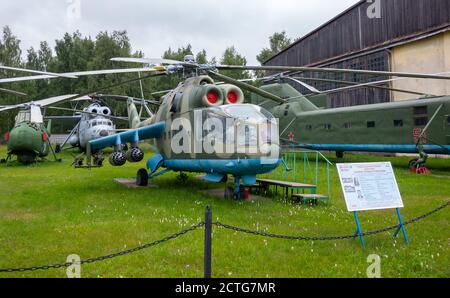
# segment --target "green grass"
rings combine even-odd
[[[127,189],[113,182],[114,177],[134,177],[136,170],[143,164],[114,168],[108,165],[101,169],[85,170],[70,168],[71,155],[67,153],[62,164],[49,162],[31,166],[0,166],[0,268],[64,263],[68,254],[79,254],[83,259],[115,252],[159,239],[203,220],[205,206],[212,205],[214,219],[229,224],[281,234],[313,236],[322,235],[347,235],[354,232],[354,219],[346,210],[335,167],[331,167],[331,185],[332,201],[329,206],[320,205],[315,207],[289,204],[277,199],[252,202],[239,202],[214,198],[203,194],[199,190],[218,186],[198,181],[192,174],[186,184],[177,183],[176,174],[168,174],[155,180],[159,188]],[[367,259],[370,254],[379,254],[382,259],[381,268],[383,277],[450,277],[450,228],[449,223],[450,207],[439,213],[406,228],[412,243],[407,247],[401,238],[394,242],[387,233],[366,238],[367,246],[364,251],[356,241],[307,242],[272,239],[238,233],[215,227],[213,238],[213,277],[366,277]],[[137,253],[83,266],[82,277],[203,277],[203,230],[198,230],[180,238]],[[407,167],[408,158],[392,158],[348,155],[342,162],[376,161],[392,161],[406,208],[402,212],[405,220],[420,215],[450,200],[450,160],[430,159],[429,166],[433,171],[433,176],[418,176],[410,173]],[[362,212],[360,218],[365,231],[396,224],[396,218],[393,210]],[[0,277],[65,277],[65,269],[10,274],[2,273]],[[325,175],[321,176],[319,191],[323,191]],[[5,147],[0,147],[0,156],[5,154]],[[325,164],[320,165],[323,174]]]

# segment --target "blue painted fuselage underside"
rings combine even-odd
[[[242,176],[264,174],[271,172],[278,167],[281,161],[280,159],[267,161],[256,159],[240,159],[232,160],[226,159],[222,160],[218,159],[210,160],[197,160],[193,159],[191,160],[164,160],[163,167],[174,171],[183,172],[214,173],[227,175]]]
[[[296,146],[304,148],[321,151],[321,150],[328,151],[334,151],[349,152],[353,151],[370,152],[376,152],[399,153],[418,153],[418,150],[415,144],[397,145],[399,144],[300,144]],[[440,145],[423,145],[424,151],[430,154],[450,154],[450,145],[438,146]]]

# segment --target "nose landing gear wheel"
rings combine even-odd
[[[148,173],[146,169],[139,169],[137,173],[136,181],[136,185],[142,187],[144,187],[148,186],[149,181],[149,177]]]

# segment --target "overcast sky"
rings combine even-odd
[[[358,1],[353,0],[187,0],[0,0],[0,26],[9,25],[14,33],[22,42],[22,51],[32,46],[38,47],[40,41],[47,40],[53,48],[55,39],[62,37],[64,33],[79,30],[82,34],[94,37],[100,31],[127,30],[134,50],[143,50],[147,57],[160,57],[169,46],[175,48],[191,43],[195,52],[206,49],[209,57],[220,57],[226,47],[233,45],[247,58],[249,64],[255,64],[257,55],[262,48],[268,46],[268,38],[272,33],[285,30],[291,38],[296,38],[306,34],[338,14]]]

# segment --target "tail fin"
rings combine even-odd
[[[290,85],[285,83],[281,84],[277,83],[277,84],[262,86],[261,89],[285,99],[290,103],[298,103],[303,111],[311,111],[318,110],[319,108],[298,91]],[[259,105],[263,102],[267,102],[266,99],[252,93],[252,103]],[[279,104],[275,102],[267,103],[263,107],[270,109],[275,107],[279,105]]]
[[[47,134],[50,135],[51,135],[52,125],[52,119],[48,120],[47,126],[46,131],[47,129]]]
[[[138,128],[141,121],[140,116],[137,109],[133,99],[128,99],[127,104],[127,108],[129,120],[129,127],[133,129]]]

